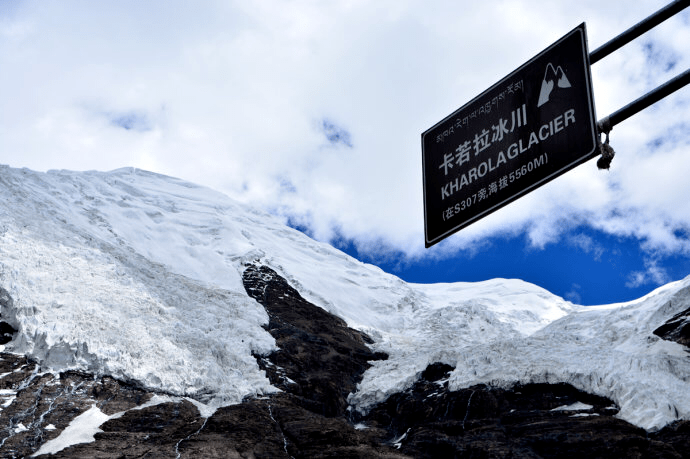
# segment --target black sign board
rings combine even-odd
[[[425,243],[428,247],[597,155],[597,134],[585,24],[583,23],[545,50],[468,103],[422,134],[425,226]]]

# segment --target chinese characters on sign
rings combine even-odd
[[[594,156],[597,145],[594,108],[592,97],[585,26],[582,24],[546,50],[445,119],[421,135],[424,177],[425,242],[428,247]]]
[[[530,132],[528,138],[519,138],[517,142],[511,144],[504,150],[499,151],[494,157],[487,155],[474,167],[467,169],[458,177],[446,183],[441,189],[441,199],[444,200],[467,185],[481,178],[524,153],[529,151],[533,146],[537,146],[542,142],[546,141],[549,137],[562,131],[570,126],[575,126],[575,109],[569,109],[563,114],[543,125],[536,131]],[[463,149],[465,144],[461,144],[456,151],[460,150],[464,153],[456,154],[456,158],[451,154],[445,154],[443,164],[439,167],[445,169],[445,175],[448,175],[448,170],[453,167],[453,163],[448,160],[458,159],[454,162],[459,166],[469,162],[470,154]],[[492,145],[486,130],[482,130],[481,137],[475,134],[475,156],[487,149]],[[527,162],[528,166],[533,162]]]
[[[467,140],[459,145],[455,150],[455,155],[448,153],[444,154],[443,164],[439,168],[444,168],[444,174],[448,176],[448,169],[453,167],[454,161],[459,166],[470,161],[470,153],[474,151],[474,156],[487,149],[492,143],[503,140],[503,135],[514,132],[516,125],[516,117],[517,119],[517,128],[525,123],[526,117],[525,104],[521,108],[513,111],[511,128],[507,129],[507,121],[501,118],[496,125],[491,126],[492,135],[490,140],[489,137],[490,132],[483,128],[480,133],[476,133],[472,142]]]

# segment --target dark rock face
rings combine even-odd
[[[244,272],[243,281],[248,294],[264,306],[269,316],[268,330],[276,340],[279,350],[268,356],[258,358],[261,368],[265,370],[272,384],[297,397],[304,408],[329,417],[345,415],[347,407],[347,395],[354,391],[364,372],[369,366],[368,361],[385,358],[385,355],[375,354],[365,345],[372,341],[365,335],[348,327],[343,320],[307,302],[282,278],[269,268],[251,266]]]
[[[248,294],[264,306],[269,314],[269,322],[266,328],[276,340],[279,350],[267,356],[256,356],[261,368],[265,370],[272,384],[285,392],[265,399],[270,416],[282,434],[285,457],[324,458],[351,458],[404,457],[382,443],[387,433],[384,429],[357,430],[349,419],[347,396],[354,391],[364,372],[370,366],[369,361],[387,357],[373,352],[365,345],[372,342],[365,334],[349,328],[343,320],[308,302],[280,276],[268,267],[248,266],[242,278]]]
[[[51,456],[57,458],[109,458],[130,457],[170,458],[179,457],[179,449],[183,442],[195,434],[205,422],[194,405],[186,400],[160,404],[138,410],[129,410],[121,417],[107,421],[100,428],[103,432],[95,434],[95,442],[74,445]]]
[[[181,457],[260,458],[409,458],[382,444],[379,435],[386,432],[356,430],[344,417],[325,417],[300,406],[300,400],[289,394],[279,394],[261,399],[248,400],[244,404],[222,408],[209,418],[207,424],[199,433],[180,445]]]
[[[678,426],[674,432],[667,428],[659,433],[650,435],[645,431],[614,417],[618,411],[609,400],[579,391],[567,384],[533,384],[514,387],[508,390],[478,386],[454,392],[447,391],[447,381],[438,377],[440,364],[433,364],[423,373],[422,377],[410,390],[394,395],[371,411],[365,419],[366,423],[379,427],[386,426],[400,452],[418,458],[460,457],[465,458],[549,458],[576,457],[599,458],[622,457],[656,457],[673,458],[688,457],[687,440],[687,425]],[[566,408],[578,402],[590,406],[586,409]],[[440,369],[450,371],[447,365]]]
[[[366,416],[355,415],[348,410],[347,397],[353,391],[372,360],[386,358],[368,349],[369,337],[347,327],[342,320],[307,302],[275,272],[264,266],[248,266],[243,278],[247,292],[265,307],[270,318],[266,328],[275,338],[279,349],[269,355],[254,356],[271,381],[282,392],[263,397],[246,399],[243,403],[219,409],[206,419],[189,400],[172,397],[157,404],[151,403],[153,394],[133,384],[80,372],[42,373],[36,364],[20,356],[0,352],[0,458],[28,457],[95,405],[110,418],[101,425],[92,442],[72,445],[48,457],[65,458],[532,458],[610,458],[614,457],[667,458],[690,458],[690,421],[678,422],[652,434],[616,418],[617,409],[610,400],[581,392],[568,385],[533,384],[505,389],[477,386],[457,391],[448,391],[448,376],[454,367],[441,363],[430,364],[413,387],[374,407]],[[686,328],[668,325],[686,323],[681,313],[666,324],[661,332],[681,335]],[[0,301],[12,301],[6,293],[0,290]]]
[[[17,330],[12,327],[9,323],[0,320],[0,345],[8,343],[12,340],[14,334]]]
[[[152,395],[131,385],[116,381],[109,377],[95,378],[91,375],[78,372],[67,372],[56,375],[48,373],[40,373],[37,365],[23,357],[3,352],[0,357],[0,384],[5,400],[0,400],[5,406],[0,413],[0,458],[16,458],[28,456],[38,450],[42,444],[58,436],[75,418],[95,405],[104,413],[110,415],[133,408],[149,399]]]
[[[13,327],[6,321],[0,321],[0,345],[5,344],[11,341],[14,333],[16,333],[17,330]],[[8,292],[4,288],[0,287],[0,311],[8,308],[12,307],[12,299]]]
[[[674,341],[687,347],[690,347],[690,307],[671,318],[663,325],[652,332],[663,339]]]

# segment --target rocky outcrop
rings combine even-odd
[[[12,340],[14,334],[17,330],[8,323],[4,321],[0,321],[0,345],[6,344]]]
[[[11,325],[7,321],[0,320],[0,345],[5,344],[12,340],[14,334],[17,330]],[[8,292],[4,288],[0,287],[0,311],[7,310],[12,307],[12,299]],[[3,317],[0,313],[0,319]]]
[[[654,330],[654,334],[664,339],[677,342],[687,347],[690,347],[690,307],[674,316],[661,326]]]
[[[308,302],[278,274],[267,266],[247,266],[243,279],[246,292],[266,308],[270,319],[266,328],[276,340],[278,350],[266,356],[256,356],[260,365],[266,372],[272,384],[285,392],[268,397],[262,402],[267,404],[271,419],[283,436],[286,457],[322,458],[352,458],[405,457],[384,443],[388,432],[383,429],[357,430],[349,418],[347,396],[354,391],[364,372],[370,366],[369,361],[386,358],[385,354],[373,353],[366,344],[372,342],[365,334],[349,328],[343,320]]]
[[[105,377],[97,378],[90,374],[78,372],[67,372],[58,374],[41,373],[38,365],[21,356],[2,352],[0,356],[0,407],[0,457],[5,458],[27,457],[38,450],[46,442],[55,438],[77,417],[94,406],[107,416],[128,410],[146,402],[153,395],[137,387]]]
[[[618,410],[610,400],[581,392],[566,384],[535,384],[516,386],[509,390],[478,386],[458,391],[448,391],[447,382],[439,373],[453,370],[448,365],[434,364],[429,367],[411,389],[393,396],[370,412],[366,418],[367,425],[387,428],[400,452],[416,458],[437,458],[441,457],[544,458],[579,457],[598,458],[623,457],[655,457],[674,458],[687,457],[687,424],[652,435],[615,417]]]
[[[354,391],[364,372],[370,366],[369,361],[386,358],[384,354],[373,353],[367,346],[372,340],[364,334],[349,328],[343,320],[308,302],[280,276],[268,267],[249,266],[244,273],[243,279],[246,291],[267,309],[269,322],[266,328],[276,340],[279,350],[267,356],[257,356],[260,365],[266,372],[273,385],[295,396],[304,408],[327,417],[344,416],[347,410],[347,395]]]

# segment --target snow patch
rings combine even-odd
[[[23,432],[28,431],[28,428],[21,423],[18,423],[14,429],[15,434]]]
[[[593,405],[589,405],[581,402],[577,402],[570,405],[563,405],[553,409],[550,411],[582,411],[589,410],[593,409]]]
[[[90,409],[73,419],[71,423],[61,432],[59,436],[43,444],[39,450],[30,457],[34,457],[46,454],[54,454],[72,445],[83,443],[89,443],[95,441],[95,434],[101,432],[100,426],[111,417],[105,414],[94,404]]]

